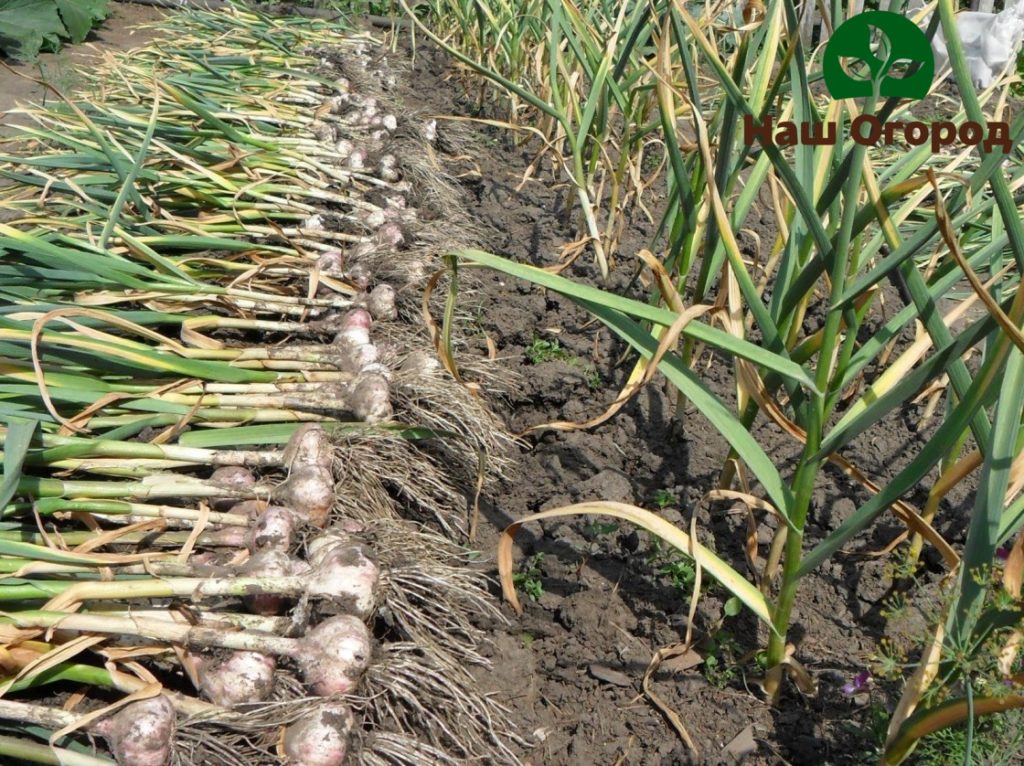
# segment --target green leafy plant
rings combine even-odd
[[[42,49],[57,50],[65,39],[75,43],[82,42],[95,25],[107,17],[108,11],[108,0],[0,0],[0,50],[16,58],[30,60],[35,58]]]
[[[718,688],[725,688],[733,683],[739,675],[739,666],[738,659],[741,653],[739,644],[731,634],[724,630],[720,630],[705,641],[702,647],[705,653],[702,665],[702,669],[706,679],[714,686]]]
[[[663,488],[656,491],[654,495],[654,503],[661,511],[678,504],[678,500],[674,493],[666,489]]]
[[[593,365],[587,364],[573,353],[561,346],[557,339],[551,340],[535,337],[525,351],[528,360],[535,365],[553,361],[560,361],[578,370],[583,374],[585,383],[590,390],[598,390],[602,384],[601,376]]]
[[[551,340],[535,337],[525,352],[530,363],[535,365],[551,361],[560,361],[568,363],[573,361],[577,358],[561,346],[557,340]]]
[[[693,563],[685,559],[674,559],[676,560],[661,564],[657,571],[659,575],[667,577],[670,583],[675,587],[688,592],[692,591],[696,576],[696,572]]]
[[[515,585],[522,588],[531,601],[538,602],[544,593],[542,564],[544,559],[544,553],[536,553],[524,562],[520,570],[513,577]]]

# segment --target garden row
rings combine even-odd
[[[515,763],[506,712],[476,689],[470,670],[484,661],[476,618],[496,614],[482,578],[466,567],[467,495],[483,465],[499,469],[507,441],[478,400],[441,367],[430,338],[417,328],[422,292],[442,242],[460,242],[463,226],[438,161],[439,127],[402,106],[406,89],[399,60],[372,37],[319,22],[234,11],[175,14],[172,37],[106,62],[83,84],[91,99],[60,98],[47,108],[28,110],[32,125],[7,142],[0,208],[0,405],[3,477],[0,487],[0,719],[0,759],[78,766],[192,764],[342,764]]]

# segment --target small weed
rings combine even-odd
[[[1024,81],[1024,48],[1018,53],[1017,60],[1016,71]],[[1012,90],[1017,96],[1024,94],[1024,82],[1017,82],[1012,86]]]
[[[737,658],[740,653],[740,647],[732,635],[725,631],[720,631],[707,641],[704,647],[706,653],[702,667],[706,679],[714,686],[721,689],[727,687],[736,680],[738,671]]]
[[[584,527],[584,535],[589,538],[596,538],[608,535],[618,531],[621,526],[615,522],[606,522],[594,521],[587,523]]]
[[[669,507],[675,506],[678,502],[676,496],[670,491],[666,489],[658,489],[654,495],[654,502],[659,510],[664,510]]]
[[[918,561],[910,552],[910,547],[905,547],[897,550],[888,562],[885,569],[887,575],[892,581],[909,580],[915,577],[918,565]]]
[[[541,567],[544,557],[544,553],[536,553],[524,562],[521,571],[513,575],[513,581],[516,586],[522,589],[530,600],[536,602],[540,600],[544,592]]]
[[[670,582],[674,587],[689,591],[693,587],[696,577],[696,571],[693,563],[690,559],[676,558],[670,551],[666,551],[662,541],[656,537],[652,537],[650,541],[650,552],[646,559],[648,565],[653,566],[655,574],[668,578]]]
[[[692,589],[695,581],[696,574],[694,566],[691,561],[683,559],[678,559],[663,564],[657,571],[658,574],[669,578],[670,583],[675,587],[686,590]]]
[[[909,604],[906,594],[901,593],[895,593],[885,601],[880,612],[881,616],[888,621],[894,621],[903,617],[907,612]]]
[[[528,347],[525,352],[527,357],[531,364],[537,365],[549,361],[561,361],[569,363],[576,359],[570,352],[563,348],[557,340],[548,340],[536,337]]]
[[[726,688],[735,678],[735,670],[730,666],[726,664],[714,655],[710,655],[704,658],[703,668],[705,676],[709,683],[717,688],[722,689]]]
[[[600,390],[603,384],[603,380],[594,366],[585,363],[578,357],[568,350],[561,346],[558,340],[551,340],[535,337],[525,351],[526,356],[532,365],[536,365],[551,361],[560,361],[580,371],[583,376],[586,386],[592,391]]]

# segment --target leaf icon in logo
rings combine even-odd
[[[841,57],[840,62],[843,70],[848,76],[854,80],[864,82],[872,82],[874,78],[870,63],[861,58],[851,57]]]
[[[881,28],[871,23],[857,30],[858,34],[851,38],[844,55],[840,57],[840,62],[845,72],[855,80],[865,82],[878,82],[885,76],[890,64],[891,45],[889,39]]]
[[[887,74],[888,78],[903,79],[909,75],[911,69],[917,62],[911,59],[903,58],[897,58],[892,63]]]
[[[869,11],[854,16],[836,28],[826,47],[823,62],[823,73],[826,85],[833,98],[867,97],[873,94],[883,97],[898,97],[921,98],[928,92],[934,70],[933,58],[927,37],[911,20],[899,14],[882,11]]]

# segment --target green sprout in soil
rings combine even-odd
[[[900,619],[906,615],[909,604],[908,597],[903,593],[897,593],[886,599],[880,612],[881,616],[888,621],[894,621]]]
[[[543,595],[544,591],[542,579],[543,574],[541,567],[544,557],[544,553],[536,553],[524,562],[521,571],[512,576],[514,583],[525,592],[531,601],[538,602]]]
[[[557,361],[574,368],[581,373],[588,388],[592,391],[596,391],[601,388],[603,382],[600,374],[593,365],[587,363],[561,345],[557,339],[549,340],[535,336],[532,342],[525,350],[526,357],[532,365],[538,365],[546,362]]]
[[[879,702],[871,702],[864,707],[857,717],[859,723],[844,722],[844,727],[848,730],[862,742],[858,762],[869,763],[875,762],[883,749],[886,738],[890,714],[885,705]]]
[[[737,658],[741,655],[741,649],[735,638],[726,631],[719,631],[706,641],[704,661],[702,665],[705,677],[709,683],[717,688],[722,689],[730,685],[736,680],[739,670],[739,663]]]
[[[570,363],[575,360],[574,356],[560,345],[557,340],[547,340],[536,336],[525,352],[531,364],[536,365],[551,361],[559,361]]]
[[[914,578],[918,568],[918,560],[912,548],[906,547],[901,547],[894,551],[890,559],[886,562],[885,571],[886,575],[893,581],[909,580]]]
[[[689,591],[693,587],[696,575],[693,563],[684,559],[676,559],[663,564],[657,571],[658,575],[666,576],[674,587]]]
[[[675,495],[669,490],[663,488],[656,491],[654,495],[654,502],[660,511],[670,507],[677,505],[678,501]]]
[[[691,560],[675,557],[665,551],[662,541],[658,538],[652,537],[650,543],[650,552],[647,558],[647,563],[654,568],[654,573],[660,576],[667,577],[672,586],[688,592],[692,589],[696,576],[695,566]]]
[[[522,121],[533,115],[549,151],[575,190],[595,264],[608,277],[622,219],[597,222],[628,207],[592,198],[592,190],[614,188],[615,202],[656,183],[638,172],[646,144],[661,144],[667,160],[658,181],[671,201],[660,221],[645,281],[635,297],[481,251],[465,249],[457,257],[559,294],[579,306],[630,347],[632,370],[657,370],[682,411],[709,425],[722,460],[716,489],[755,495],[757,511],[779,519],[763,568],[752,576],[650,510],[617,501],[594,501],[547,509],[512,526],[500,544],[510,550],[515,529],[524,523],[571,515],[610,516],[638,526],[692,559],[767,627],[764,691],[773,705],[789,704],[785,689],[804,653],[792,624],[806,580],[868,531],[882,515],[894,510],[912,535],[913,556],[893,571],[909,575],[926,541],[942,556],[950,599],[938,621],[949,645],[935,682],[965,708],[978,671],[972,661],[999,627],[980,609],[993,584],[970,576],[1024,531],[1024,502],[1011,474],[1024,450],[1024,337],[1024,287],[998,270],[1009,252],[1014,266],[1024,265],[1024,225],[1015,193],[1024,177],[1016,150],[1023,124],[976,131],[974,144],[913,142],[909,132],[889,143],[850,140],[865,119],[894,126],[911,117],[915,99],[886,100],[878,87],[853,107],[835,100],[826,107],[815,77],[821,59],[787,42],[798,3],[786,0],[729,35],[695,18],[683,3],[666,3],[659,18],[648,4],[599,4],[585,14],[562,2],[537,4],[538,16],[520,13],[514,4],[483,4],[495,13],[447,18],[441,29],[416,28],[497,86]],[[862,445],[889,432],[893,420],[912,410],[918,393],[933,385],[945,391],[946,406],[904,463],[878,477]],[[952,725],[949,717],[906,683],[901,711],[914,709],[913,719],[896,719],[882,759],[887,766],[900,764],[926,728]],[[971,85],[971,71],[954,31],[957,2],[939,0],[932,19],[944,29],[953,77],[964,97],[956,121],[984,126],[990,121]],[[853,467],[866,493],[834,527],[819,535],[815,519],[830,497],[833,466]],[[780,114],[827,115],[842,140],[782,140],[765,119],[773,107]],[[966,541],[955,549],[933,525],[948,493],[968,478],[977,489],[968,517],[955,520]],[[741,249],[736,235],[753,226],[763,192],[778,200],[757,259]],[[935,307],[960,292],[965,278],[985,310],[952,332],[954,315]],[[883,670],[902,678],[921,653],[893,644],[878,653]],[[775,437],[765,442],[760,424],[766,415],[801,447],[795,461],[781,460]],[[723,331],[707,314],[681,315],[730,294],[730,331]],[[884,281],[898,281],[906,290],[895,312],[882,309]],[[916,351],[894,351],[892,341],[910,329],[922,342]],[[501,573],[505,594],[517,609],[509,556]],[[693,132],[682,141],[675,113],[690,109]],[[965,225],[986,220],[989,232],[962,237]],[[548,341],[530,348],[540,356],[560,353],[561,347]],[[928,490],[923,510],[901,499]],[[611,142],[625,149],[614,155],[600,150]],[[931,257],[938,249],[952,256],[940,264]],[[971,352],[982,354],[980,364],[968,367]],[[722,364],[698,364],[709,353]],[[432,17],[447,5],[433,0]]]
[[[587,523],[584,527],[584,535],[589,538],[595,538],[603,537],[618,531],[620,527],[619,523],[611,522],[592,521]]]

